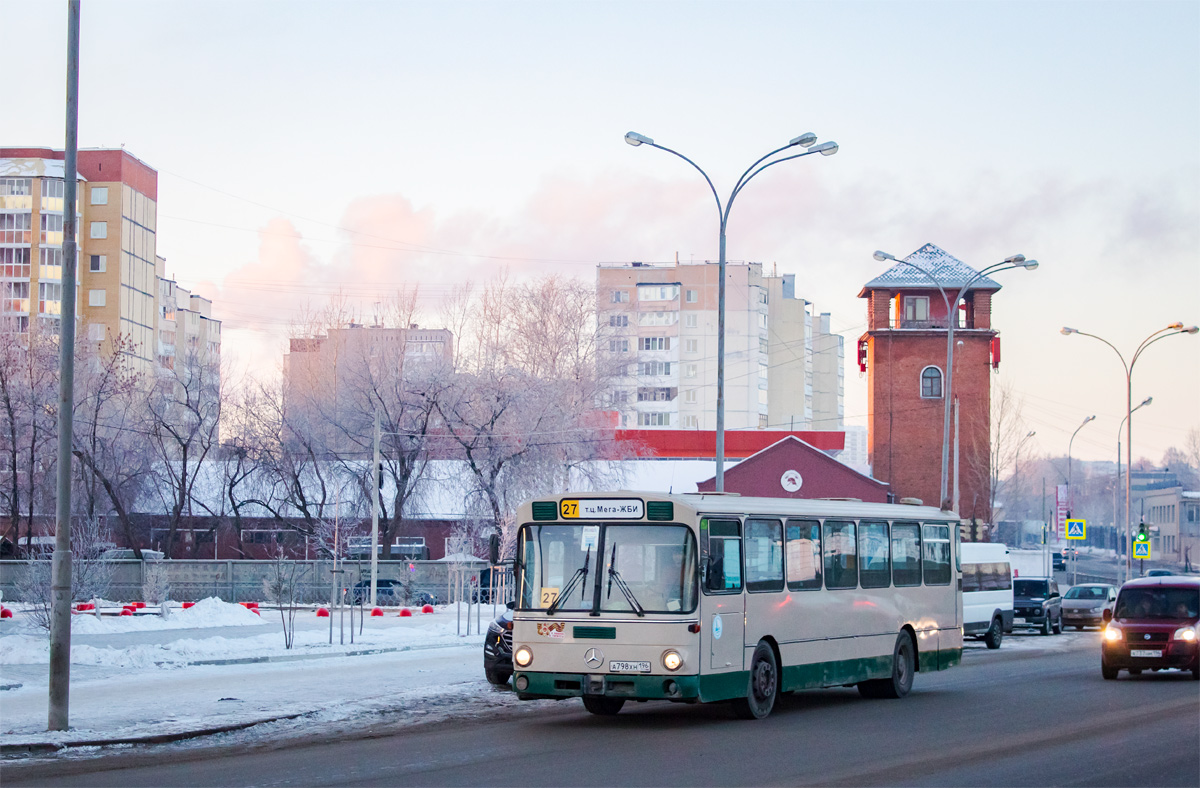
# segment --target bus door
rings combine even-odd
[[[710,668],[715,671],[739,671],[743,669],[744,637],[743,557],[740,522],[736,519],[706,519],[701,519],[701,539],[704,595],[702,629],[709,644]]]

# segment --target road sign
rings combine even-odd
[[[1150,542],[1134,542],[1133,547],[1133,557],[1137,559],[1150,559],[1151,555],[1150,546]]]
[[[1066,539],[1079,539],[1081,540],[1086,538],[1086,519],[1066,519]]]

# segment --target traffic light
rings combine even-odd
[[[1135,536],[1135,541],[1142,542],[1149,541],[1149,533],[1146,525],[1144,522],[1139,524],[1137,532]]]

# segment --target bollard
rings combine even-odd
[[[409,608],[405,607],[400,610],[398,614],[399,617],[412,617],[412,612]]]
[[[382,617],[384,614],[380,607],[375,607],[371,610],[370,615],[372,617]]]
[[[420,611],[424,614],[429,614],[434,612],[434,607],[430,604],[425,604]]]
[[[316,615],[318,617],[331,617],[328,609],[323,607],[317,608]]]

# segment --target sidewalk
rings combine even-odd
[[[292,719],[297,727],[312,728],[386,713],[423,721],[460,712],[482,702],[487,707],[517,702],[508,691],[493,691],[482,676],[482,635],[459,637],[453,610],[443,610],[423,618],[367,618],[362,636],[351,646],[348,631],[341,646],[335,618],[332,648],[328,644],[328,619],[297,619],[296,648],[284,651],[279,620],[269,618],[260,625],[73,636],[69,732],[47,732],[48,666],[46,661],[13,662],[40,653],[21,635],[7,633],[0,637],[0,685],[21,685],[0,693],[0,754],[9,756],[107,744],[169,741],[270,723],[278,730]]]

